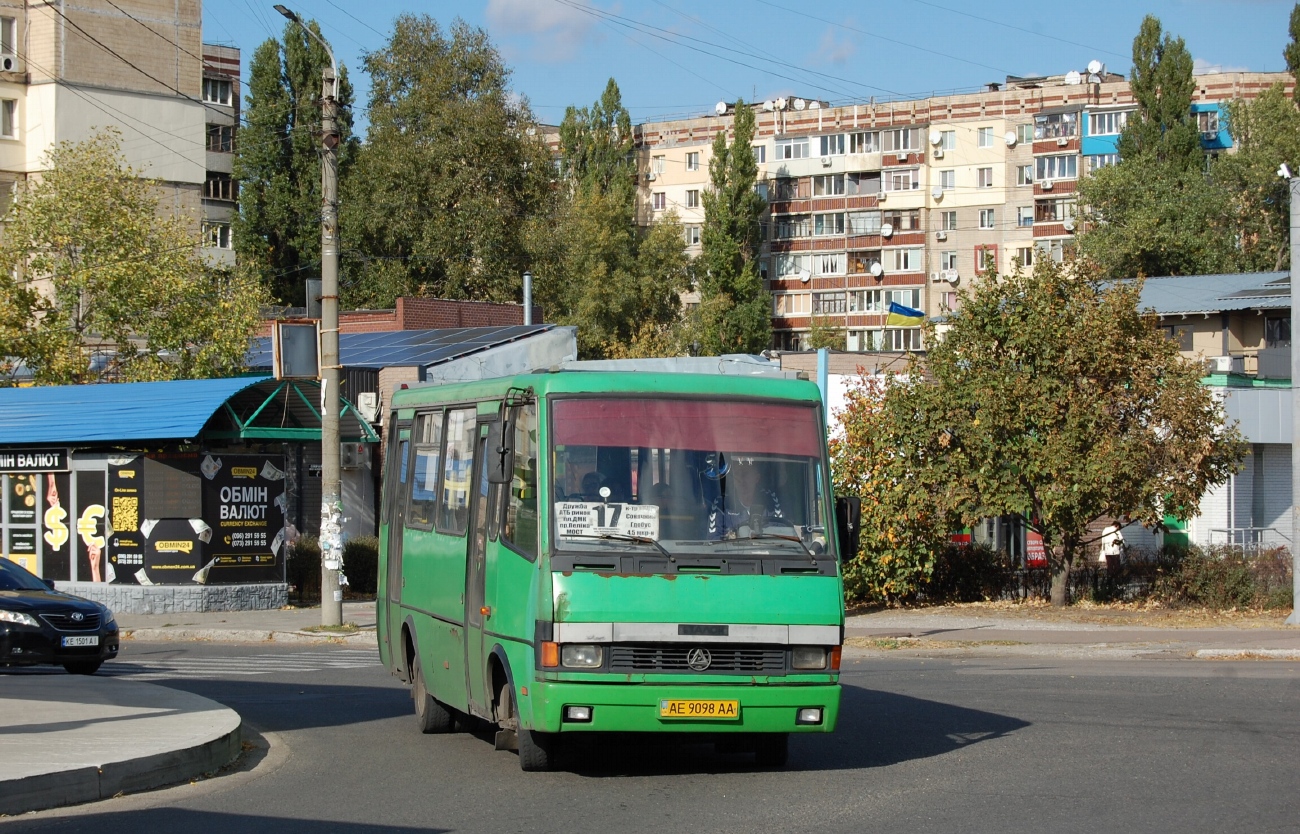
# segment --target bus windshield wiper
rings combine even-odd
[[[606,533],[596,534],[574,533],[561,534],[561,538],[577,538],[607,540],[649,544],[653,546],[672,562],[676,561],[675,556],[660,544],[658,540],[652,538],[627,534],[614,534]]]
[[[772,539],[772,538],[796,542],[812,561],[816,562],[816,555],[803,541],[799,536],[794,535],[765,532],[752,533],[747,537],[750,539]]]

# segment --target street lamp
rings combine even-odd
[[[342,509],[340,479],[340,391],[338,281],[339,248],[338,244],[337,149],[339,142],[337,123],[338,74],[336,61],[330,45],[304,23],[300,16],[283,5],[275,4],[274,9],[289,20],[297,24],[327,52],[331,66],[323,69],[321,136],[322,186],[321,241],[321,452],[322,498],[320,526],[321,570],[321,625],[342,626],[342,592],[339,581],[342,564]]]

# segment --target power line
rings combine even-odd
[[[1122,58],[1127,60],[1130,56],[1120,54],[1112,51],[1046,34],[967,12],[924,0],[911,0],[911,2],[985,22],[1023,33],[1098,52]]]

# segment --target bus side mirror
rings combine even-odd
[[[860,544],[860,531],[861,499],[857,497],[840,496],[835,499],[836,528],[840,559],[845,562],[857,556]]]
[[[507,439],[513,437],[513,428],[512,421],[504,419],[491,424],[487,440],[487,474],[488,482],[493,484],[510,483],[513,475],[513,452]]]

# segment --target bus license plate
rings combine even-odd
[[[99,638],[96,634],[89,636],[66,636],[62,638],[62,647],[74,647],[95,646],[99,645]]]
[[[739,719],[739,700],[732,700],[669,699],[660,701],[660,718],[702,719],[720,719],[735,720]]]

